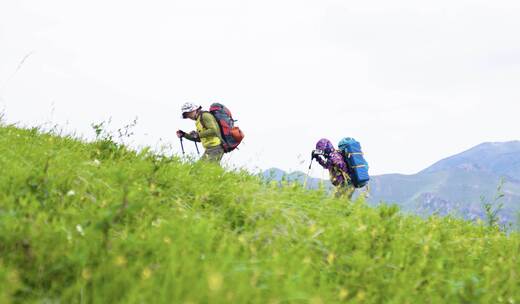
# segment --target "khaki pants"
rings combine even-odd
[[[224,154],[224,149],[220,146],[215,146],[217,147],[213,147],[207,148],[202,156],[201,160],[206,161],[218,163],[220,164],[220,162]]]

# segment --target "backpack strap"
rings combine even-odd
[[[337,149],[336,151],[343,155],[347,158],[351,158],[353,154],[354,155],[364,155],[364,153],[362,152],[351,152],[353,153],[349,152],[345,153],[345,151],[340,149]]]
[[[346,157],[351,158],[352,156],[353,155],[364,155],[364,153],[360,152],[355,152],[351,153],[348,153],[348,156]]]
[[[201,124],[203,127],[203,128],[207,129],[206,125],[204,124],[204,120],[202,116],[205,114],[203,113],[211,113],[207,111],[201,111],[200,113],[200,117],[199,117]]]

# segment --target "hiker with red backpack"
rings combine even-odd
[[[243,133],[239,128],[234,126],[234,121],[231,113],[227,108],[221,104],[216,103],[211,105],[210,111],[203,111],[201,106],[190,103],[185,103],[182,107],[182,118],[196,121],[196,131],[188,133],[178,129],[177,135],[182,141],[182,137],[195,142],[201,142],[205,150],[201,159],[204,160],[219,163],[225,153],[231,152],[238,147],[244,137]]]
[[[312,150],[312,160],[316,159],[323,168],[329,170],[331,182],[336,188],[335,197],[346,197],[350,201],[356,188],[361,188],[367,185],[369,180],[368,169],[368,164],[363,157],[360,144],[352,138],[345,138],[340,141],[338,150],[336,150],[330,140],[326,139],[319,140],[316,145],[316,150]]]

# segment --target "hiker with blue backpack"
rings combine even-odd
[[[177,130],[177,137],[181,139],[182,146],[182,139],[185,138],[196,143],[201,142],[205,150],[201,160],[220,163],[223,155],[236,149],[244,137],[244,135],[240,129],[234,125],[234,120],[230,111],[224,105],[216,103],[212,104],[209,111],[203,111],[202,106],[191,103],[185,103],[182,107],[182,118],[196,121],[196,130],[188,133],[181,130]]]
[[[335,197],[346,197],[350,201],[356,188],[361,188],[367,185],[369,180],[368,169],[368,165],[363,156],[359,142],[351,138],[345,138],[340,141],[338,150],[337,151],[329,139],[320,139],[316,145],[316,150],[312,150],[312,160],[316,159],[323,168],[329,170],[331,182],[336,188]]]

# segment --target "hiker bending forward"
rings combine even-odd
[[[325,169],[329,170],[331,182],[336,188],[335,193],[335,197],[345,197],[350,200],[354,192],[354,188],[351,182],[348,171],[348,167],[341,153],[335,149],[331,142],[327,139],[321,139],[316,145],[316,150],[312,152],[312,157],[317,160],[320,165]]]
[[[185,138],[192,141],[201,142],[205,150],[201,160],[205,160],[220,163],[221,160],[224,154],[224,150],[222,146],[222,141],[220,133],[220,128],[215,118],[211,113],[202,111],[202,107],[191,103],[185,103],[182,108],[182,119],[190,119],[196,121],[196,131],[188,133],[178,129],[177,134],[179,138]]]

